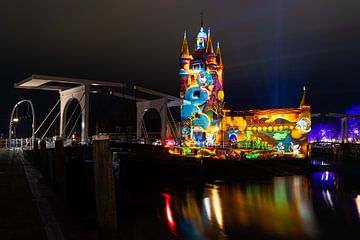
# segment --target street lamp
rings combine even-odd
[[[35,113],[33,105],[31,101],[26,99],[24,100],[22,100],[15,104],[13,108],[10,116],[9,129],[9,149],[11,145],[12,131],[12,127],[13,123],[17,123],[19,122],[19,118],[18,117],[14,117],[14,113],[18,106],[22,103],[27,102],[31,108],[32,112],[32,134],[30,146],[32,148],[34,143],[35,133]]]

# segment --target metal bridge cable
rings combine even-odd
[[[178,139],[179,141],[179,135],[178,137],[176,130],[175,132],[176,126],[176,125],[172,114],[170,109],[168,108],[167,107],[170,116],[171,118],[171,123],[169,120],[171,127],[172,132],[173,130],[173,134],[177,141]],[[172,125],[173,124],[175,125]]]
[[[62,135],[64,134],[67,127],[75,113],[75,112],[78,108],[80,104],[81,99],[82,101],[83,94],[81,98],[78,102],[71,115],[70,114],[70,118],[69,118],[67,122],[66,120],[65,127],[64,125],[63,130],[61,134]]]
[[[145,140],[145,144],[150,142],[149,139],[149,138],[146,127],[144,120],[143,118],[141,121],[144,134]]]
[[[34,138],[35,136],[35,135],[40,129],[45,122],[48,118],[59,103],[60,101],[60,99],[59,99],[48,114],[43,121],[39,126],[35,132],[34,133]]]
[[[172,126],[170,121],[167,116],[166,114],[167,119],[165,120],[167,120],[167,124],[169,124],[170,130],[172,133],[173,137],[177,138],[176,137],[176,134],[175,136],[174,131],[172,128],[174,126]],[[169,107],[168,109],[167,104],[164,104],[164,106],[163,104],[159,110],[160,113],[165,106],[168,113],[169,111]]]
[[[68,137],[66,138],[69,139],[71,135],[71,134],[75,127],[82,113],[82,112],[81,110],[77,117],[73,126],[70,132],[69,133]]]
[[[64,134],[66,129],[72,118],[75,113],[75,112],[79,106],[81,101],[85,94],[85,92],[81,97],[73,111],[69,119],[66,123],[64,127],[63,128],[63,132],[62,130],[61,136]]]
[[[169,114],[171,118],[172,119],[167,119],[168,121],[169,126],[173,136],[177,141],[178,139],[178,137],[175,130],[174,129],[174,124],[173,126],[174,120],[174,119],[170,110],[167,106],[166,104],[165,108],[166,106],[167,111]]]
[[[174,131],[174,127],[170,121],[168,121],[170,126],[170,129],[174,138],[175,138],[176,142],[178,142],[178,137],[175,130]]]
[[[48,132],[49,130],[52,126],[57,118],[60,114],[60,113],[59,111],[47,129],[43,135],[40,140],[42,140]]]
[[[80,112],[77,117],[77,119],[76,119],[74,124],[70,132],[69,133],[68,138],[67,136],[68,140],[77,123],[79,119],[82,114],[83,110],[85,106],[83,107],[81,107]]]

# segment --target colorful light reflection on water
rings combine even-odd
[[[231,183],[222,182],[188,185],[185,188],[183,184],[158,184],[158,201],[155,196],[146,191],[142,193],[148,195],[137,199],[147,199],[146,208],[157,213],[148,215],[142,213],[140,222],[145,225],[150,223],[151,229],[142,229],[144,236],[153,236],[157,239],[257,239],[322,239],[336,233],[338,227],[344,233],[344,225],[354,226],[360,230],[360,194],[348,194],[343,191],[338,175],[332,172],[316,172],[306,176],[293,176],[275,177],[269,180],[265,180]],[[127,238],[125,239],[151,239],[150,238]]]
[[[197,192],[191,190],[187,192],[186,199],[179,198],[175,193],[174,197],[174,204],[180,207],[180,213],[178,216],[178,226],[180,231],[186,232],[187,236],[195,236],[199,239],[227,239],[232,236],[223,229],[237,226],[237,228],[246,231],[259,231],[272,236],[304,238],[308,237],[312,238],[316,236],[317,231],[312,202],[310,201],[309,182],[306,177],[296,176],[293,177],[276,177],[270,182],[254,182],[243,185],[238,185],[216,184],[206,186],[202,195],[202,201],[198,201]],[[189,225],[195,226],[189,234]]]

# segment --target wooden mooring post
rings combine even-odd
[[[48,156],[46,147],[46,143],[45,140],[41,140],[40,143],[40,171],[46,180],[49,180],[49,167]]]
[[[34,164],[36,168],[40,170],[40,157],[39,146],[38,141],[34,141],[33,156],[33,164]]]
[[[67,203],[67,184],[66,177],[67,175],[65,157],[63,144],[63,140],[56,140],[55,143],[55,149],[54,170],[54,177],[55,181],[54,185],[55,191],[59,197],[62,202],[66,205]]]
[[[112,156],[110,148],[110,139],[108,135],[96,135],[92,137],[93,141],[93,145],[94,177],[96,201],[97,218],[97,222],[99,227],[99,236],[101,240],[118,239],[118,223],[117,219],[116,198],[114,178],[112,162]]]

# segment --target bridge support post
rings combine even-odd
[[[62,91],[60,91],[60,137],[66,137],[67,120],[66,118],[67,114],[67,110],[71,100],[75,99],[79,101],[80,109],[82,115],[81,122],[81,143],[86,145],[88,138],[88,133],[89,111],[89,94],[90,90],[88,85],[81,85],[81,86]],[[76,120],[77,116],[74,116]]]
[[[110,149],[110,139],[108,135],[96,135],[92,137],[93,141],[93,151],[95,192],[96,198],[97,221],[99,228],[100,239],[102,240],[109,239],[113,240],[118,239],[118,230],[116,202],[116,198],[114,177],[112,161],[112,155]]]
[[[341,131],[342,139],[342,143],[347,143],[348,141],[348,117],[345,117],[341,118]]]
[[[168,101],[165,97],[160,99],[138,102],[136,103],[137,109],[137,138],[140,138],[142,133],[142,124],[143,118],[146,112],[147,111],[152,108],[158,111],[159,114],[161,119],[161,140],[163,144],[165,143],[168,119],[167,118],[167,105]]]

